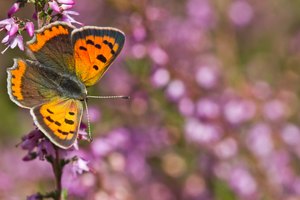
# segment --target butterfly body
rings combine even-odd
[[[86,99],[87,93],[87,91],[85,85],[74,75],[65,73],[61,71],[57,71],[57,70],[40,65],[39,67],[40,73],[44,75],[47,80],[48,78],[48,82],[52,82],[55,87],[54,90],[56,90],[59,95],[59,96],[72,99],[82,100]]]
[[[27,43],[30,59],[25,60],[21,59],[15,59],[13,67],[8,69],[8,93],[11,100],[21,107],[30,109],[31,114],[37,127],[55,144],[60,147],[66,149],[73,145],[76,139],[83,112],[83,102],[87,97],[87,87],[95,84],[103,75],[113,61],[120,52],[124,44],[125,38],[124,34],[119,30],[109,27],[105,28],[88,26],[77,29],[69,24],[58,22],[44,27],[36,32],[35,38]]]

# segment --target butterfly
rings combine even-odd
[[[108,27],[103,27],[85,26],[78,29],[67,23],[61,22],[54,22],[44,27],[37,31],[33,39],[27,43],[27,51],[30,59],[14,59],[14,65],[7,70],[8,76],[7,81],[8,93],[11,100],[19,106],[25,108],[30,109],[30,113],[33,118],[35,125],[49,138],[51,142],[61,148],[66,149],[72,146],[76,140],[82,117],[84,103],[88,97],[86,88],[95,84],[103,75],[120,52],[125,42],[125,36],[123,32],[117,29]]]

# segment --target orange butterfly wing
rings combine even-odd
[[[67,23],[61,22],[54,22],[36,31],[35,37],[31,41],[27,42],[27,47],[30,56],[45,66],[49,68],[53,68],[60,71],[64,73],[74,73],[74,64],[73,51],[71,43],[71,36],[72,31],[76,28]]]
[[[120,52],[123,47],[125,41],[125,37],[124,33],[117,29],[104,27],[91,27],[87,26],[73,31],[71,38],[74,51],[75,69],[77,77],[87,86],[93,85],[100,79],[117,56]]]
[[[67,149],[73,145],[77,137],[78,131],[82,117],[83,109],[82,103],[78,100],[70,99],[65,99],[57,97],[49,102],[35,107],[31,109],[31,114],[33,117],[35,123],[38,127],[53,143],[62,148]]]
[[[14,66],[7,69],[8,76],[7,83],[7,87],[9,96],[11,100],[21,107],[28,108],[32,108],[32,107],[46,102],[59,94],[56,89],[56,85],[48,81],[46,73],[41,73],[42,69],[39,63],[27,60],[18,59],[14,59]]]

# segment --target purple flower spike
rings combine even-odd
[[[61,9],[62,10],[59,5],[58,5],[56,1],[51,1],[50,3],[49,1],[49,6],[52,10],[56,12],[61,13]]]
[[[7,17],[10,17],[17,12],[20,8],[20,2],[17,2],[16,4],[15,2],[9,10],[7,15],[9,16]]]
[[[30,37],[32,37],[34,34],[34,26],[33,22],[26,22],[25,28]]]
[[[57,0],[58,3],[70,5],[74,5],[75,3],[75,1],[73,0]]]

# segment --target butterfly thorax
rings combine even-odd
[[[74,99],[83,100],[86,98],[87,92],[85,85],[74,75],[69,73],[66,73],[50,67],[46,67],[40,64],[37,69],[41,71],[39,72],[44,75],[48,80],[51,84],[51,89],[54,89],[59,96]]]
[[[85,99],[87,95],[86,88],[75,76],[66,75],[62,75],[61,78],[59,86],[59,88],[61,95],[66,97],[80,100],[84,100]]]

